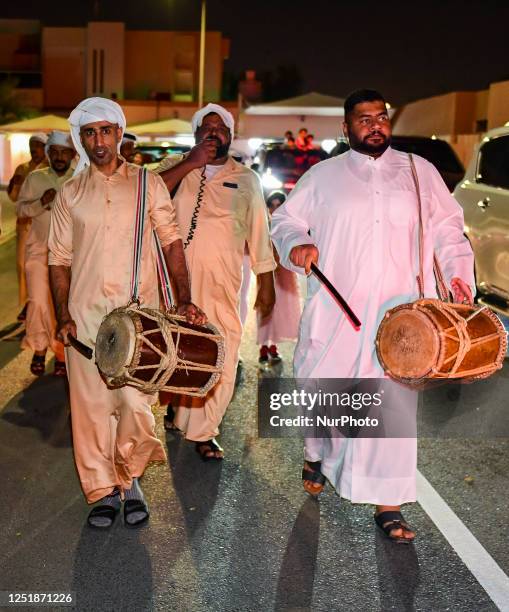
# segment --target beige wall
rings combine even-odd
[[[461,132],[470,131],[470,126],[466,131],[463,124],[470,123],[466,111],[458,111],[461,104],[465,104],[470,109],[475,108],[475,92],[454,92],[447,94],[428,98],[411,103],[405,106],[399,111],[394,127],[394,133],[400,135],[412,135],[429,136],[443,134],[457,134],[456,127],[457,120],[462,127]]]
[[[169,93],[172,100],[178,101],[180,95],[189,101],[196,100],[198,87],[199,59],[199,46],[200,40],[198,32],[179,32],[145,31],[126,31],[125,62],[125,98],[148,99],[155,93]],[[227,48],[220,32],[208,32],[206,36],[206,50],[204,94],[207,101],[218,101],[221,96],[223,60]]]
[[[44,106],[44,94],[42,88],[28,88],[30,89],[16,88],[16,96],[19,101],[20,105],[24,108],[29,109],[41,110]]]
[[[174,32],[151,31],[126,31],[125,46],[125,97],[132,99],[148,99],[151,92],[159,92],[170,91],[172,86],[171,51]]]
[[[481,132],[474,134],[462,134],[458,135],[454,138],[448,139],[451,145],[466,169],[473,155],[475,145],[479,142],[482,136]]]
[[[100,95],[110,97],[114,92],[120,100],[124,95],[124,53],[125,31],[124,23],[118,22],[89,22],[87,29],[87,35],[86,46],[87,50],[86,79],[86,96]]]
[[[85,80],[85,60],[86,28],[44,28],[42,39],[42,56],[43,74],[44,106],[51,109],[62,108],[72,108],[86,95]]]
[[[487,115],[488,123],[488,129],[504,126],[509,120],[509,81],[503,81],[505,82],[492,83],[489,88],[488,111]]]

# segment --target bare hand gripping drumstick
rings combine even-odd
[[[356,331],[360,331],[361,323],[348,304],[332,284],[318,268],[314,263],[311,263],[311,270],[315,275],[326,287],[335,299],[345,314]]]
[[[93,355],[93,349],[82,343],[77,338],[70,334],[67,335],[70,345],[87,359],[91,360]]]

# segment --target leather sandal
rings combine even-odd
[[[34,354],[30,366],[30,370],[33,375],[38,376],[42,376],[45,372],[45,365],[46,355],[38,355]]]
[[[55,360],[54,369],[53,375],[57,377],[66,377],[67,375],[66,366],[65,361],[63,361]]]
[[[303,483],[309,482],[321,485],[321,487],[314,490],[310,490],[304,486],[304,488],[311,496],[316,497],[323,491],[326,480],[325,476],[321,472],[321,462],[319,461],[313,462],[305,461],[305,465],[302,471],[302,477]],[[309,469],[306,468],[306,464],[307,465]]]
[[[90,527],[97,529],[109,529],[113,524],[115,520],[118,510],[114,507],[110,505],[101,505],[93,507],[87,518],[87,522]],[[101,524],[95,524],[90,520],[95,517],[105,518],[110,521],[109,524],[99,525]]]
[[[146,503],[141,500],[130,500],[132,499],[124,501],[124,507],[123,511],[124,515],[124,523],[126,527],[138,527],[147,522],[149,518],[150,514]],[[128,521],[129,516],[135,513],[139,513],[141,512],[145,513],[143,517],[134,521]]]
[[[196,442],[195,450],[201,457],[204,462],[213,461],[223,461],[223,456],[219,457],[214,454],[210,455],[206,453],[213,453],[220,452],[224,453],[224,449],[220,446],[214,438],[208,441]]]
[[[392,532],[397,529],[401,529],[404,532],[408,532],[413,531],[404,519],[400,511],[386,511],[374,515],[375,523],[388,539],[397,544],[409,544],[413,542],[415,537],[411,538],[407,538],[403,535],[399,536],[392,535]]]

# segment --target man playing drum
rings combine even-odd
[[[173,407],[175,411],[174,425],[185,433],[187,439],[196,442],[196,449],[204,460],[221,460],[224,452],[215,440],[219,426],[233,394],[242,328],[238,310],[244,252],[247,241],[252,271],[257,275],[258,289],[255,306],[264,317],[271,313],[275,300],[273,271],[276,267],[269,235],[267,212],[259,179],[254,172],[234,160],[228,153],[234,131],[234,118],[227,110],[217,104],[209,104],[193,115],[192,124],[197,144],[187,156],[165,158],[158,169],[170,192],[177,192],[173,199],[179,226],[183,234],[186,258],[191,277],[192,294],[206,310],[211,323],[217,327],[225,339],[225,356],[224,369],[220,381],[205,399],[175,398]],[[170,406],[166,426],[171,427],[172,411]]]
[[[418,271],[418,202],[408,155],[391,148],[391,126],[385,102],[381,94],[371,90],[360,90],[350,95],[345,102],[344,132],[352,150],[314,166],[299,182],[284,205],[273,214],[272,235],[283,266],[301,273],[309,273],[311,264],[319,262],[321,269],[343,295],[363,325],[358,332],[343,315],[330,295],[314,276],[308,278],[308,295],[301,322],[300,335],[294,358],[295,377],[300,379],[335,378],[384,378],[384,372],[377,359],[375,349],[376,331],[385,312],[394,306],[416,300],[419,294],[416,278]],[[411,542],[415,535],[400,513],[400,504],[416,501],[416,437],[400,438],[357,438],[305,439],[304,488],[312,495],[320,494],[327,477],[340,495],[356,503],[370,503],[376,505],[375,522],[391,540],[401,543]],[[472,303],[472,291],[475,287],[472,249],[463,234],[463,214],[435,168],[423,158],[414,156],[421,191],[424,231],[424,291],[426,296],[437,297],[433,269],[433,250],[437,255],[447,283],[456,301]],[[404,413],[416,415],[417,391],[403,389]]]
[[[73,141],[80,158],[74,175],[58,193],[52,215],[49,242],[50,277],[58,321],[59,336],[67,346],[69,333],[93,347],[102,318],[115,308],[125,306],[130,298],[130,279],[132,272],[139,168],[122,160],[118,153],[126,123],[121,107],[115,102],[101,98],[90,98],[81,102],[69,117]],[[100,502],[89,514],[88,522],[91,526],[104,528],[112,525],[124,497],[124,522],[130,526],[138,525],[148,520],[149,512],[138,481],[150,461],[165,459],[165,452],[154,431],[154,418],[150,409],[156,398],[131,387],[108,389],[95,364],[71,348],[66,351],[70,390],[74,453],[82,488],[89,503]],[[174,211],[164,183],[156,174],[148,173],[147,213],[141,253],[140,300],[144,307],[158,308],[159,302],[156,256],[152,234],[154,229],[159,238],[175,288],[179,314],[185,315],[189,323],[205,323],[205,314],[191,302],[186,264]]]

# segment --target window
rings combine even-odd
[[[503,136],[493,139],[484,144],[480,151],[480,157],[478,167],[477,182],[487,184],[491,186],[509,189],[509,136]]]

